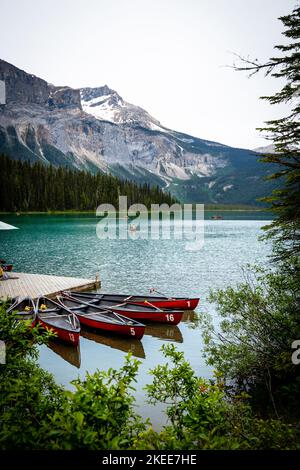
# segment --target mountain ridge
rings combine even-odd
[[[231,203],[254,204],[257,197],[262,197],[271,191],[262,179],[271,169],[257,162],[257,153],[250,150],[235,148],[216,142],[206,140],[166,128],[141,107],[126,102],[117,92],[106,85],[98,87],[89,87],[76,89],[66,86],[55,86],[0,59],[0,80],[5,80],[7,103],[0,106],[0,152],[22,160],[41,161],[46,164],[63,165],[91,171],[109,172],[119,177],[158,185],[169,190],[174,196],[185,202]]]

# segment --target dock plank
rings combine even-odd
[[[53,297],[58,294],[63,290],[72,290],[79,291],[96,289],[100,287],[100,282],[98,278],[93,280],[89,279],[58,276],[41,274],[23,273],[17,273],[13,272],[9,274],[10,278],[7,280],[0,280],[0,299],[5,300],[6,298],[30,296],[35,299],[40,295],[45,295],[51,297]]]

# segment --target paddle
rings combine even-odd
[[[168,299],[172,299],[172,297],[169,297],[165,294],[159,291],[155,288],[150,288],[149,291],[150,294],[155,292],[163,296]]]
[[[162,310],[148,301],[146,300],[143,302],[149,305],[157,310],[161,312],[161,311]]]
[[[65,298],[73,301],[84,306],[83,308],[90,307],[99,311],[87,313],[81,310],[76,310],[75,315],[89,316],[94,315],[100,315],[100,317],[105,319],[105,313],[109,313],[109,314],[113,313],[118,319],[121,323],[126,324],[127,324],[125,320],[124,319],[132,321],[131,319],[127,319],[127,317],[123,316],[119,316],[119,314],[109,309],[109,310],[102,307],[96,305],[92,305],[88,303],[83,301],[79,301],[71,296],[64,294]],[[63,301],[62,301],[60,296],[56,296],[59,302],[62,306],[64,306]]]

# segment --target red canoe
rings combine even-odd
[[[3,270],[3,271],[10,272],[12,271],[13,267],[13,265],[11,264],[2,264],[1,266]]]
[[[38,297],[37,302],[36,309],[38,322],[46,329],[55,332],[60,340],[77,346],[79,342],[80,332],[80,324],[77,318],[72,311],[69,310],[58,303],[46,297]]]
[[[157,307],[154,307],[127,302],[117,304],[116,301],[102,300],[94,297],[88,298],[84,298],[73,294],[72,296],[65,293],[63,302],[66,306],[72,310],[75,309],[80,309],[80,306],[86,303],[100,307],[105,310],[112,310],[112,311],[132,319],[140,321],[162,323],[166,323],[176,325],[181,321],[184,312],[176,310],[162,310]]]
[[[82,324],[86,326],[109,332],[122,335],[128,336],[132,338],[139,339],[143,337],[145,329],[145,325],[134,320],[114,312],[114,311],[104,309],[95,305],[81,302],[80,308],[76,307],[72,309],[72,310]],[[63,297],[58,297],[59,302],[64,306],[66,301]]]
[[[200,298],[172,298],[153,296],[139,296],[125,295],[117,294],[119,295],[109,294],[98,294],[86,292],[79,293],[75,292],[67,292],[70,296],[76,295],[87,299],[92,298],[96,298],[100,300],[105,300],[114,301],[117,303],[128,302],[133,303],[139,305],[154,306],[163,309],[186,310],[194,310],[197,306],[199,302]]]
[[[31,297],[26,297],[19,300],[12,300],[12,305],[7,309],[7,313],[13,312],[17,312],[17,314],[16,319],[26,321],[30,320],[31,321],[31,325],[34,326],[36,322],[36,315],[35,306],[33,301]]]

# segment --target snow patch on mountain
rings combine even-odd
[[[81,100],[83,111],[89,114],[90,114],[96,118],[101,120],[113,122],[119,122],[118,118],[117,120],[116,112],[115,108],[107,103],[102,101],[100,102],[94,99],[94,100],[87,101]]]
[[[276,153],[276,150],[274,144],[271,144],[253,149],[253,151],[258,152],[256,153],[261,153],[265,154],[270,153]]]
[[[95,88],[84,88],[80,89],[81,104],[83,111],[93,116],[97,119],[111,122],[115,124],[134,124],[155,131],[164,132],[168,131],[162,125],[147,112],[143,109],[127,102],[115,91],[106,86]]]

